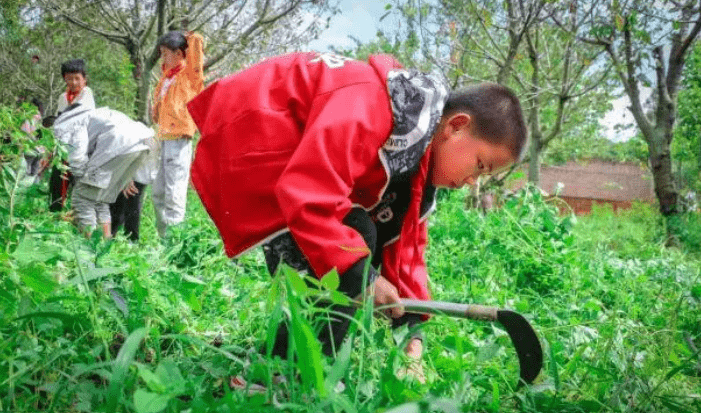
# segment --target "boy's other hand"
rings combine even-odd
[[[138,188],[135,186],[134,181],[131,181],[127,187],[122,191],[124,196],[127,198],[134,195],[138,194]]]
[[[385,310],[388,315],[393,318],[400,318],[404,313],[404,308],[400,303],[400,299],[397,288],[393,285],[385,278],[382,276],[378,276],[374,283],[374,306],[394,305],[394,306]]]

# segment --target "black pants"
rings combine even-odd
[[[52,212],[58,212],[64,209],[68,195],[70,186],[72,185],[74,180],[70,172],[62,172],[58,167],[54,166],[50,177],[49,186],[49,210]]]
[[[310,267],[290,233],[284,233],[263,246],[266,263],[271,275],[274,275],[280,262],[284,262],[298,271],[307,271],[310,276],[314,276]],[[352,318],[356,311],[355,307],[336,305],[328,305],[329,315],[331,319],[321,330],[318,337],[322,345],[322,352],[328,356],[332,356],[342,343],[347,333]],[[348,226],[357,230],[364,239],[372,254],[379,253],[377,242],[377,229],[367,212],[360,208],[353,208],[342,222]],[[352,298],[356,297],[362,290],[363,274],[366,260],[361,260],[345,273],[340,275],[340,284],[338,290]],[[287,324],[283,322],[279,326],[271,354],[283,358],[287,357],[289,339],[289,332]],[[402,317],[393,321],[393,327],[398,327],[407,323],[411,327],[421,322],[420,316],[415,314],[406,314]],[[377,274],[377,269],[371,268],[365,281],[369,283],[373,282]],[[420,339],[420,334],[414,336]],[[337,313],[344,315],[333,315]]]
[[[128,238],[134,242],[138,241],[139,237],[140,218],[143,202],[143,194],[147,185],[134,181],[134,184],[138,190],[137,194],[127,197],[121,192],[114,203],[110,204],[111,224],[111,230],[112,236],[116,235],[121,227],[124,226],[124,231]]]

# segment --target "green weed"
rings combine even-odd
[[[701,264],[693,250],[696,215],[686,215],[690,228],[682,249],[664,248],[665,224],[649,206],[641,205],[616,213],[602,206],[586,217],[560,216],[552,202],[530,188],[517,194],[500,209],[484,213],[463,208],[464,192],[442,193],[436,213],[430,218],[430,242],[426,257],[434,299],[499,306],[519,311],[536,327],[545,351],[546,367],[532,386],[517,388],[518,362],[508,335],[496,324],[433,316],[423,326],[427,384],[399,378],[394,373],[408,362],[402,351],[407,331],[391,331],[384,319],[374,316],[369,301],[354,315],[349,338],[331,359],[324,356],[315,337],[328,314],[311,304],[320,301],[345,302],[335,291],[339,279],[332,275],[311,284],[287,268],[271,278],[259,250],[230,261],[224,254],[218,235],[194,193],[190,193],[187,220],[162,242],[155,234],[150,196],[146,194],[140,243],[132,245],[119,235],[112,243],[84,237],[46,208],[46,182],[24,186],[17,182],[18,152],[9,152],[1,179],[0,238],[5,246],[0,252],[0,411],[218,412],[263,411],[322,412],[701,412]],[[275,335],[280,322],[287,322],[293,334],[290,363],[259,352]],[[235,375],[266,386],[264,394],[250,396],[228,385]]]

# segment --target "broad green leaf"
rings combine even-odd
[[[336,385],[346,374],[350,365],[352,345],[353,339],[352,340],[353,335],[348,334],[349,338],[345,339],[336,355],[333,365],[330,372],[325,381],[325,385],[327,389],[333,390]]]
[[[129,368],[139,347],[142,340],[146,337],[148,330],[144,327],[136,330],[129,335],[121,347],[115,359],[107,395],[107,399],[106,412],[111,413],[116,412],[122,395],[122,391]]]
[[[20,243],[12,254],[12,255],[20,266],[27,265],[34,263],[45,263],[62,256],[62,248],[57,245],[44,242],[38,242],[35,237],[27,234]]]
[[[195,312],[201,312],[202,310],[202,303],[198,295],[195,291],[190,291],[189,293],[184,295],[185,301],[191,309]]]
[[[347,305],[352,305],[352,300],[346,295],[338,291],[332,291],[331,294],[331,301],[335,304],[344,305],[349,306]]]
[[[291,281],[295,277],[288,277],[288,299],[290,307],[291,319],[291,331],[294,343],[294,347],[297,354],[297,365],[302,377],[303,383],[309,388],[315,389],[321,397],[326,396],[326,388],[324,384],[321,347],[309,323],[301,314],[301,306],[298,300],[291,293],[293,287]]]
[[[298,366],[305,384],[311,388],[315,388],[322,396],[326,394],[326,390],[324,385],[323,372],[321,361],[321,347],[309,324],[301,316],[296,309],[292,314],[292,327],[295,347],[298,358]]]
[[[335,291],[337,290],[340,283],[339,275],[337,271],[334,269],[327,274],[321,278],[321,285],[328,290]]]
[[[163,411],[167,406],[170,397],[166,395],[162,395],[157,393],[152,393],[138,388],[134,393],[134,404],[135,408],[138,413],[157,413]]]
[[[88,330],[89,323],[84,316],[78,316],[64,312],[50,311],[37,311],[39,312],[34,312],[17,317],[15,320],[19,320],[31,318],[54,318],[60,320],[63,324],[65,328],[76,332],[81,331]]]
[[[162,382],[160,377],[149,370],[146,366],[139,364],[138,367],[138,374],[148,387],[152,391],[160,394],[166,392],[166,385]]]
[[[160,363],[156,370],[156,373],[160,379],[167,387],[168,393],[172,395],[179,395],[186,391],[186,382],[174,361],[170,359],[167,359]]]
[[[500,393],[498,383],[497,381],[492,379],[493,380],[490,380],[492,387],[492,399],[490,405],[491,410],[494,411],[500,411]]]
[[[123,268],[92,268],[87,271],[84,276],[84,281],[87,282],[93,281],[99,279],[101,279],[113,274],[119,274],[125,271]],[[83,283],[83,278],[79,275],[65,282],[68,285],[74,285]]]
[[[271,355],[280,324],[283,319],[283,305],[282,300],[278,299],[275,304],[269,318],[266,339],[266,348],[269,357]]]
[[[39,264],[34,264],[20,269],[19,272],[20,278],[22,282],[36,292],[47,294],[51,293],[56,288],[58,284],[51,274],[48,273],[46,268]]]
[[[287,266],[283,266],[283,271],[287,280],[289,281],[289,285],[291,288],[291,292],[299,296],[307,296],[309,288],[301,275],[291,268]]]

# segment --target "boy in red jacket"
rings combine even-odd
[[[390,56],[372,56],[367,63],[329,54],[297,53],[271,58],[212,84],[187,105],[202,135],[191,170],[193,184],[221,234],[228,256],[238,255],[262,244],[268,266],[273,274],[280,261],[320,278],[335,268],[341,276],[339,290],[353,298],[361,293],[366,260],[372,260],[367,280],[376,306],[396,304],[391,310],[392,318],[412,324],[420,319],[404,313],[399,297],[429,299],[424,251],[427,239],[426,217],[433,208],[437,187],[458,188],[475,182],[478,177],[507,167],[522,156],[528,138],[518,99],[507,89],[497,84],[482,84],[449,94],[445,85],[433,76],[404,69]],[[339,318],[320,334],[325,354],[332,354],[344,338],[349,321]],[[287,329],[281,327],[272,354],[287,356]],[[406,349],[409,355],[419,359],[423,348],[419,337],[412,338]]]

